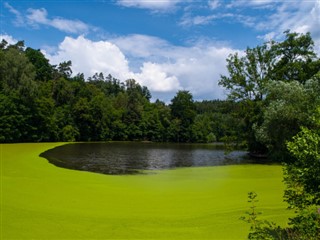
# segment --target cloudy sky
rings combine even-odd
[[[115,77],[123,81],[130,78],[134,78],[141,84],[148,87],[152,94],[154,99],[158,98],[168,102],[178,90],[187,90],[191,92],[196,100],[225,98],[226,94],[225,90],[217,85],[221,75],[227,74],[225,60],[228,55],[237,51],[242,51],[247,47],[254,47],[271,39],[279,41],[283,38],[283,32],[288,29],[302,33],[310,32],[315,42],[318,54],[320,51],[320,0],[285,0],[281,1],[265,0],[91,0],[49,0],[41,1],[20,0],[10,1],[0,1],[0,38],[4,38],[10,43],[20,40],[24,40],[26,45],[36,49],[41,49],[53,65],[63,61],[72,60],[73,73],[84,73],[87,78],[97,72],[102,72],[106,75],[110,73]]]

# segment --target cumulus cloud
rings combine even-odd
[[[10,45],[14,44],[18,42],[18,40],[17,40],[13,37],[9,35],[5,34],[0,34],[0,43],[3,39],[4,40]]]
[[[87,78],[97,72],[102,72],[106,74],[110,74],[123,81],[130,78],[137,80],[140,84],[148,87],[152,93],[154,98],[160,97],[163,101],[168,101],[174,96],[175,92],[181,89],[188,90],[194,95],[195,99],[206,99],[225,98],[224,90],[217,83],[220,78],[220,74],[227,74],[225,60],[230,53],[235,51],[227,47],[215,47],[213,43],[199,44],[188,47],[175,46],[161,39],[154,37],[142,35],[131,35],[118,38],[110,39],[103,41],[93,41],[81,36],[77,38],[67,37],[64,40],[58,47],[57,53],[53,55],[46,54],[53,65],[63,61],[71,60],[74,73],[84,73]],[[138,60],[139,66],[135,68],[130,66]],[[132,41],[138,39],[141,41]]]
[[[141,73],[134,74],[134,78],[135,76],[142,85],[148,86],[149,89],[154,91],[161,92],[171,92],[177,90],[181,88],[180,83],[178,79],[175,75],[172,75],[168,76],[168,72],[164,65],[149,62],[145,62],[141,68]]]
[[[58,51],[54,55],[46,54],[53,64],[57,64],[63,61],[71,60],[72,64],[73,72],[78,73],[84,73],[88,78],[98,72],[109,73],[119,78],[124,79],[128,78],[129,69],[127,60],[124,55],[119,48],[115,45],[107,41],[99,41],[95,42],[88,39],[82,36],[77,37],[79,38],[66,37],[63,41],[58,47]]]

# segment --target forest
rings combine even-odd
[[[183,90],[177,92],[169,105],[158,99],[151,103],[151,94],[146,86],[141,86],[135,79],[120,80],[104,73],[97,73],[86,79],[82,73],[72,73],[72,61],[63,62],[57,65],[51,65],[42,52],[25,46],[23,40],[11,46],[4,39],[0,45],[0,142],[6,143],[21,142],[90,141],[141,141],[203,143],[217,142],[234,143],[246,148],[254,155],[268,156],[280,162],[290,159],[285,143],[300,131],[301,126],[314,128],[314,116],[319,110],[319,95],[320,61],[314,50],[314,43],[309,33],[299,34],[287,31],[282,42],[270,41],[254,48],[247,48],[241,56],[237,53],[229,56],[227,60],[228,76],[222,76],[218,83],[228,91],[228,100],[194,101],[191,92]]]
[[[102,73],[97,73],[86,80],[82,73],[72,74],[72,65],[70,61],[61,63],[57,66],[51,65],[40,50],[25,47],[23,41],[13,45],[8,45],[4,40],[1,45],[0,60],[0,106],[1,110],[0,129],[0,142],[88,141],[129,140],[137,140],[167,142],[213,142],[232,137],[240,140],[242,136],[237,134],[242,132],[243,125],[236,112],[240,110],[239,104],[229,101],[213,100],[215,101],[194,102],[192,94],[187,91],[179,91],[169,105],[159,100],[151,102],[151,94],[146,86],[141,86],[134,78],[123,81]]]
[[[0,143],[26,142],[111,141],[145,141],[191,143],[211,143],[216,141],[235,144],[245,148],[254,156],[267,156],[274,161],[284,163],[284,181],[287,186],[284,196],[286,202],[298,212],[297,217],[290,220],[291,228],[282,229],[269,223],[258,221],[255,211],[256,194],[249,194],[249,200],[252,204],[253,211],[245,220],[252,224],[249,239],[273,239],[272,236],[281,235],[280,239],[318,239],[320,226],[320,161],[320,60],[314,48],[314,43],[309,33],[301,34],[285,31],[283,42],[270,41],[253,48],[248,48],[242,53],[231,54],[226,60],[228,75],[222,75],[218,83],[228,91],[227,100],[194,101],[191,92],[183,90],[177,92],[168,105],[160,100],[151,101],[151,94],[146,86],[141,86],[134,78],[122,81],[104,73],[97,73],[86,79],[82,73],[73,73],[70,60],[53,66],[40,51],[25,46],[23,40],[11,46],[4,39],[0,45]]]

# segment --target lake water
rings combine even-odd
[[[246,151],[234,151],[227,153],[224,151],[223,146],[206,144],[189,144],[155,143],[121,142],[111,142],[109,143],[82,143],[68,144],[54,148],[43,153],[39,156],[46,158],[51,163],[59,167],[78,170],[107,174],[133,174],[144,173],[144,170],[156,170],[183,167],[210,166],[250,163],[254,161],[248,158]]]

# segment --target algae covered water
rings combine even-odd
[[[72,169],[108,174],[134,174],[141,173],[145,170],[151,170],[168,169],[182,167],[214,166],[221,165],[241,164],[253,161],[248,158],[246,152],[238,150],[227,153],[223,148],[223,145],[194,144],[150,143],[126,142],[110,142],[108,143],[80,143],[63,145],[45,152],[40,155],[47,159],[51,163],[57,166]]]
[[[247,193],[254,190],[259,196],[257,210],[263,212],[263,216],[283,226],[287,225],[287,219],[292,216],[283,200],[284,185],[281,165],[247,164],[198,167],[187,167],[164,170],[150,170],[158,174],[142,174],[120,175],[95,174],[84,171],[71,171],[67,169],[57,167],[38,157],[40,153],[58,146],[62,146],[62,143],[35,143],[31,144],[5,144],[0,146],[2,200],[0,204],[2,220],[1,231],[2,239],[158,239],[246,239],[249,231],[249,225],[240,219],[251,206],[247,201]],[[83,148],[85,144],[78,147]]]

